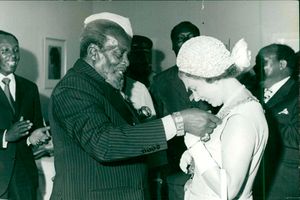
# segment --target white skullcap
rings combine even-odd
[[[96,20],[108,20],[113,22],[116,23],[121,26],[126,33],[131,37],[133,37],[133,33],[130,21],[129,19],[120,15],[119,15],[112,13],[107,12],[104,12],[100,13],[91,15],[84,20],[84,27],[89,23]]]
[[[231,65],[236,64],[240,71],[243,71],[250,66],[250,57],[247,44],[244,39],[239,40],[233,49],[233,55],[228,51],[223,43],[219,40],[215,38],[207,36],[199,36],[190,39],[184,43],[180,49],[178,54],[176,63],[180,71],[193,75],[205,78],[211,78],[216,77],[224,73]]]

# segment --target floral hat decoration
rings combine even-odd
[[[210,78],[217,77],[221,75],[230,67],[234,64],[241,73],[250,69],[250,65],[251,53],[248,49],[248,46],[246,42],[243,38],[238,41],[233,48],[232,52],[228,51],[223,43],[219,40],[213,37],[207,36],[199,36],[190,39],[184,43],[180,49],[178,54],[176,63],[180,71],[185,73],[204,78]]]

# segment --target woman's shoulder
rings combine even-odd
[[[258,100],[254,97],[251,97],[246,101],[235,107],[230,114],[233,115],[239,115],[247,117],[254,118],[258,116],[256,115],[264,115],[264,112],[262,107]]]
[[[254,100],[243,104],[237,107],[231,112],[229,118],[228,116],[228,120],[235,121],[232,123],[237,125],[235,126],[244,126],[240,128],[245,128],[245,127],[258,135],[263,135],[267,134],[268,127],[263,108],[259,102],[255,100]]]

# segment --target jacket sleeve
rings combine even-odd
[[[166,149],[167,147],[163,124],[160,119],[151,121],[143,124],[131,125],[127,124],[117,111],[113,108],[106,98],[97,93],[96,97],[93,92],[86,90],[82,90],[71,88],[60,88],[60,90],[53,94],[51,99],[53,109],[52,109],[54,120],[58,122],[64,133],[54,133],[57,134],[66,134],[91,156],[101,162],[107,162],[135,157]]]
[[[38,128],[43,127],[43,118],[41,108],[40,98],[38,89],[36,85],[34,85],[33,90],[33,102],[34,100],[33,105],[34,105],[33,110],[33,121],[34,129]]]

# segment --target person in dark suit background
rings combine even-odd
[[[133,106],[138,112],[140,119],[145,120],[153,119],[156,115],[152,99],[148,90],[149,84],[150,82],[149,77],[152,72],[151,58],[152,58],[151,54],[152,48],[152,43],[151,39],[145,36],[139,35],[133,35],[131,42],[130,52],[128,56],[129,64],[125,72],[124,84],[123,91],[125,95],[127,95]]]
[[[55,168],[56,174],[51,199],[80,199],[133,200],[148,199],[147,186],[147,171],[143,155],[162,150],[167,148],[167,140],[186,131],[202,136],[207,132],[211,132],[219,121],[215,116],[197,109],[190,109],[175,113],[164,118],[140,124],[137,117],[120,92],[123,86],[124,72],[129,65],[127,56],[130,46],[132,31],[129,19],[119,15],[105,12],[92,15],[85,19],[80,45],[80,57],[55,88],[50,98],[49,111],[49,117],[52,133],[54,148]]]
[[[0,199],[19,200],[32,200],[36,199],[36,190],[38,183],[37,171],[31,147],[33,145],[37,145],[47,141],[49,136],[47,133],[50,127],[43,127],[43,119],[40,104],[39,93],[36,84],[26,79],[15,74],[16,69],[20,58],[19,51],[19,46],[18,39],[12,34],[4,31],[0,31],[0,111],[0,167]]]
[[[128,56],[130,64],[127,69],[126,71],[126,75],[137,81],[141,82],[142,83],[148,88],[149,88],[151,80],[152,72],[152,49],[153,43],[151,39],[145,36],[139,35],[133,35],[131,44],[131,48],[129,56]]]
[[[171,113],[187,108],[196,107],[206,111],[212,108],[207,103],[202,101],[197,102],[189,100],[189,95],[183,83],[178,76],[178,67],[175,65],[170,68],[154,76],[152,86],[151,84],[150,90],[156,111],[158,117],[163,117]],[[183,199],[184,194],[183,187],[189,177],[180,170],[179,165],[180,158],[182,154],[186,149],[183,141],[183,137],[177,137],[168,141],[168,145],[167,156],[168,164],[164,166],[162,162],[161,173],[163,184],[162,188],[167,187],[168,194],[161,194],[164,196],[168,195],[168,199]],[[171,31],[172,49],[176,55],[176,57],[183,43],[189,39],[200,35],[200,31],[197,26],[188,21],[183,21],[176,25]],[[160,157],[165,155],[159,151]],[[161,157],[159,160],[164,160]]]
[[[299,125],[299,90],[296,57],[294,50],[289,46],[281,44],[272,44],[262,48],[259,52],[256,58],[256,64],[254,68],[258,79],[260,81],[260,85],[258,94],[264,107],[269,129],[269,140],[266,149],[264,159],[264,169],[266,193],[266,199],[270,200],[289,199],[296,199],[300,198],[300,173],[299,169],[300,157],[299,146],[300,142]],[[261,196],[261,191],[255,191]]]

